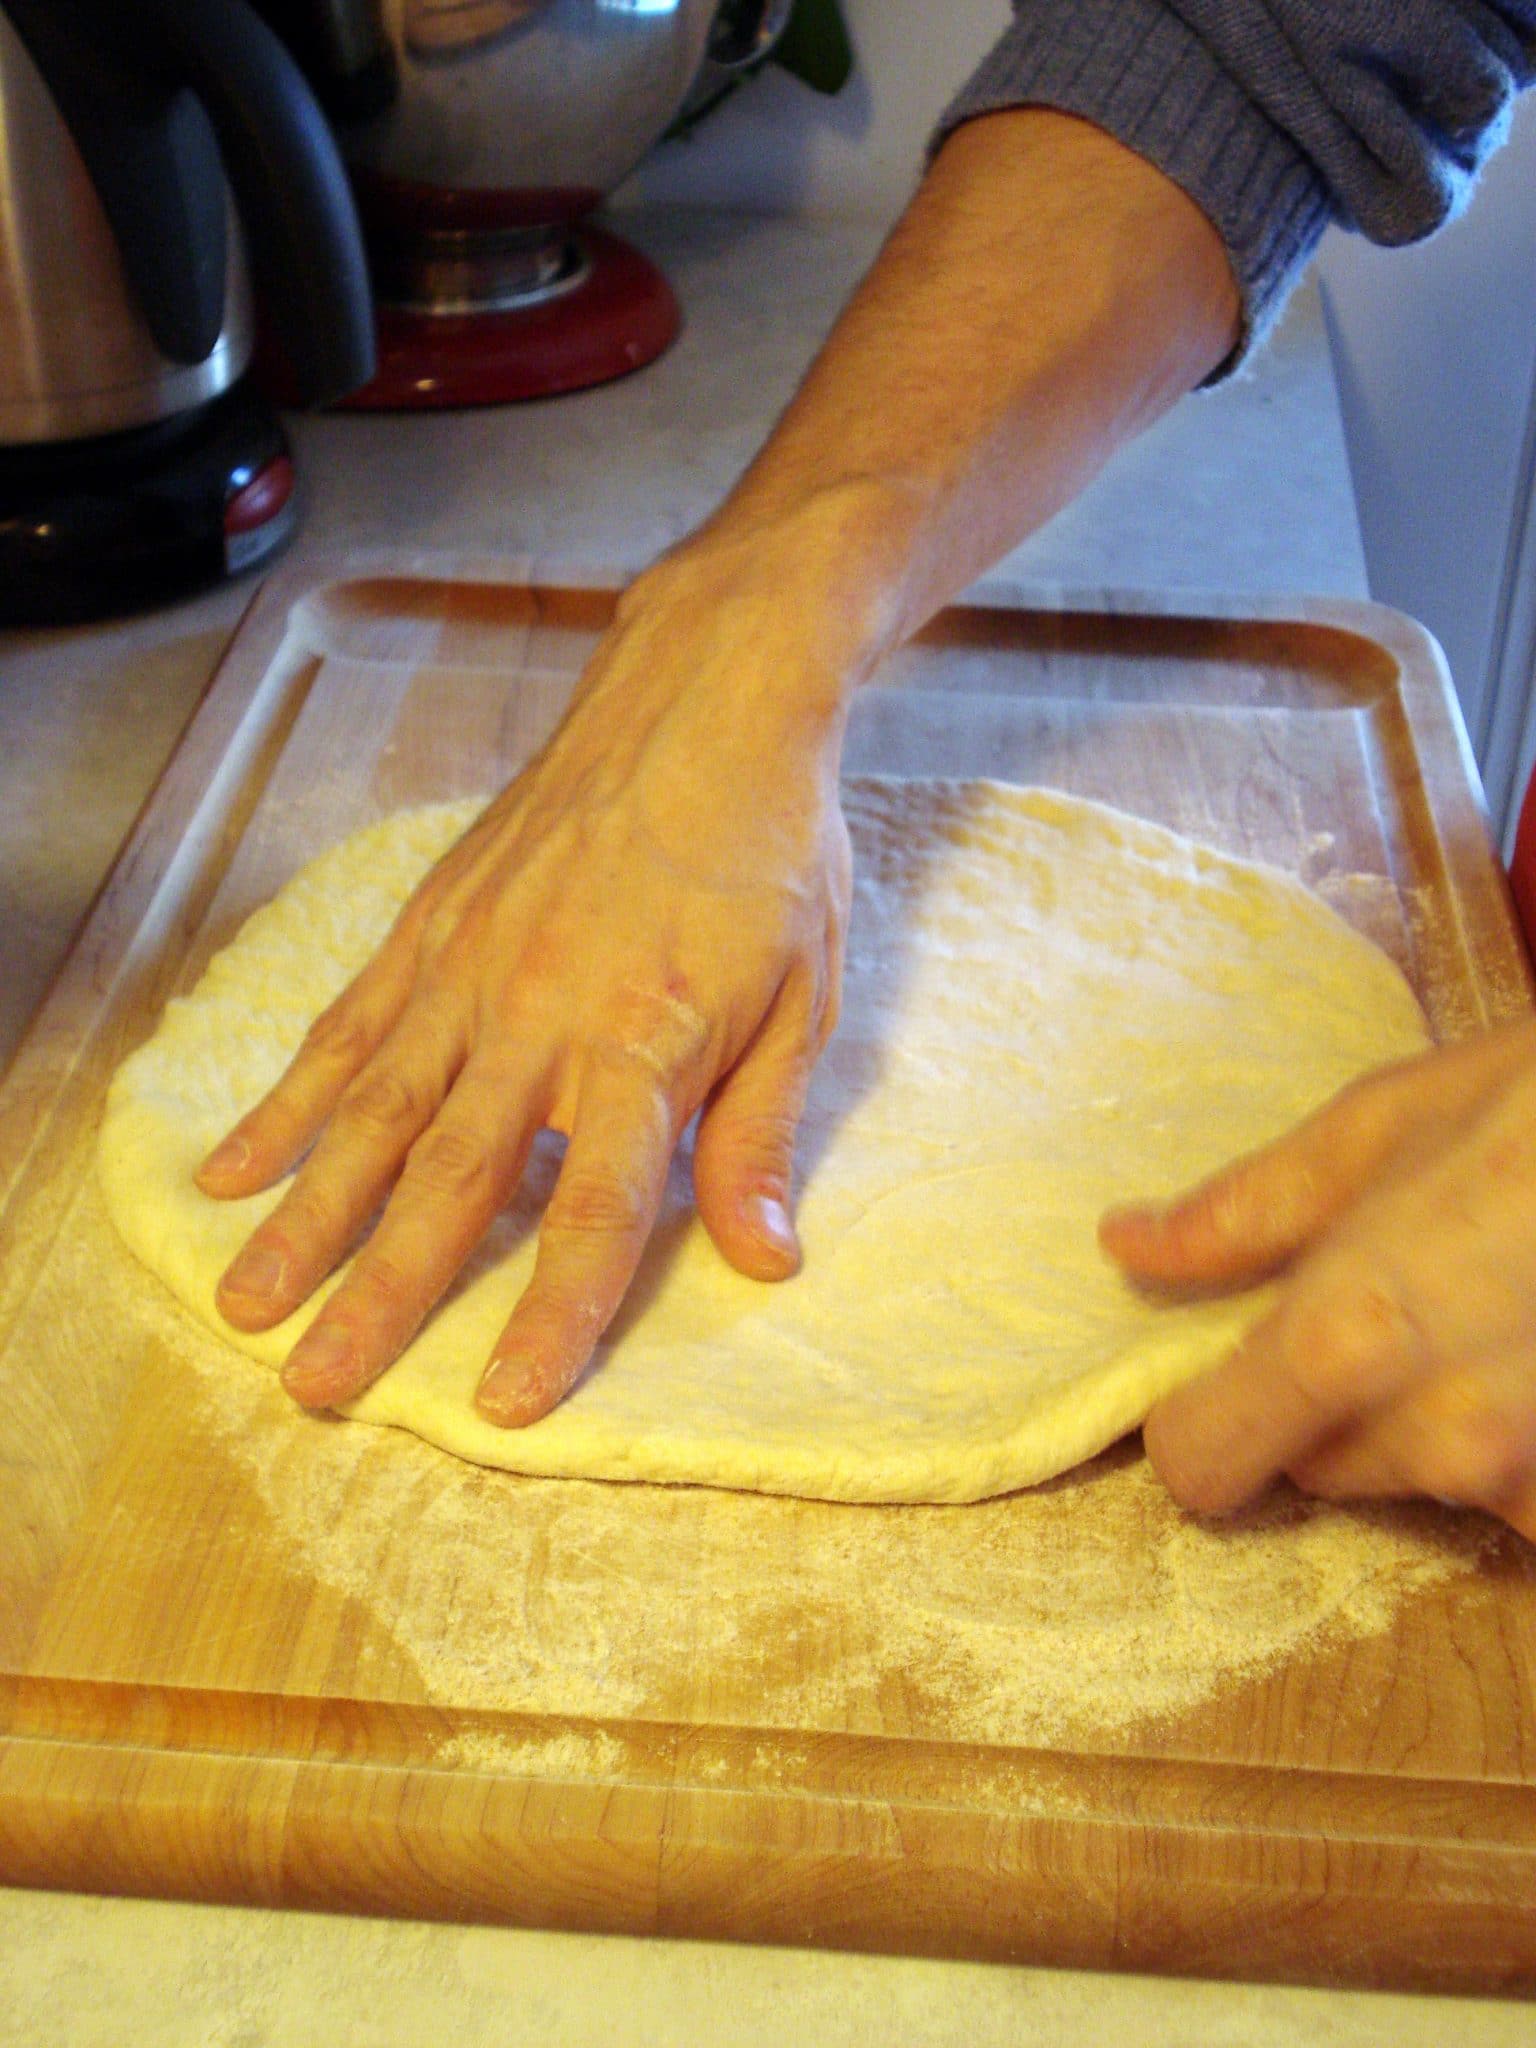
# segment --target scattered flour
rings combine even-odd
[[[1043,1488],[960,1507],[839,1505],[708,1489],[524,1478],[467,1465],[402,1433],[306,1417],[294,1410],[269,1373],[205,1333],[125,1258],[115,1259],[112,1307],[163,1353],[192,1396],[190,1426],[239,1469],[270,1520],[273,1553],[359,1604],[410,1660],[430,1700],[462,1710],[753,1727],[793,1732],[842,1731],[1005,1746],[1087,1741],[1165,1718],[1323,1646],[1386,1632],[1406,1598],[1476,1566],[1493,1528],[1419,1507],[1330,1508],[1286,1494],[1226,1526],[1184,1517],[1129,1443]],[[472,1767],[601,1776],[621,1761],[596,1732],[571,1737],[570,1754],[491,1734],[454,1737],[442,1759]],[[399,1672],[377,1674],[384,1696],[400,1697]],[[366,1655],[354,1683],[367,1693]]]
[[[507,1776],[534,1776],[544,1779],[579,1779],[585,1782],[620,1778],[627,1753],[621,1743],[601,1730],[571,1730],[547,1739],[528,1739],[487,1728],[460,1731],[437,1749],[434,1760],[437,1764]]]

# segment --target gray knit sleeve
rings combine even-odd
[[[1244,301],[1245,340],[1225,372],[1266,332],[1330,219],[1386,244],[1427,236],[1461,207],[1487,155],[1505,137],[1512,98],[1536,76],[1536,0],[1080,0],[1015,0],[1015,21],[942,118],[934,146],[960,123],[981,113],[1031,103],[1089,118],[1165,171],[1201,206],[1227,244]]]

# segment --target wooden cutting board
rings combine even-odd
[[[480,1473],[397,1433],[299,1415],[266,1374],[193,1327],[118,1248],[103,1217],[90,1166],[104,1080],[249,910],[320,846],[394,806],[493,788],[549,729],[614,600],[554,571],[513,582],[399,562],[337,563],[309,588],[279,581],[254,606],[0,1094],[0,1880],[98,1890],[1322,1982],[1512,1988],[1536,1983],[1536,1552],[1485,1521],[1429,1507],[1342,1511],[1284,1496],[1228,1529],[1177,1515],[1129,1444],[1047,1488],[972,1507],[882,1509]],[[1411,623],[1372,607],[1298,602],[1266,617],[1181,617],[1107,595],[945,613],[860,702],[848,767],[1041,781],[1108,801],[1298,872],[1400,960],[1443,1038],[1526,1008],[1530,986],[1438,655]]]

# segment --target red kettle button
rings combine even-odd
[[[292,460],[285,454],[272,458],[245,484],[233,493],[226,502],[223,515],[223,528],[226,538],[248,533],[266,524],[284,509],[293,493],[295,478]]]

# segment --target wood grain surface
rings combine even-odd
[[[1536,1983],[1536,1558],[1490,1523],[1428,1507],[1342,1511],[1284,1497],[1225,1532],[1190,1524],[1167,1504],[1131,1443],[1047,1488],[971,1507],[883,1509],[481,1473],[397,1433],[299,1415],[264,1372],[194,1328],[116,1246],[90,1164],[104,1081],[248,912],[319,847],[396,806],[495,788],[548,730],[612,609],[613,592],[529,568],[518,581],[381,560],[338,563],[311,587],[277,581],[256,603],[0,1093],[0,1882],[1330,1983],[1529,1989]],[[850,731],[849,769],[998,776],[1092,795],[1298,873],[1401,962],[1442,1039],[1527,1008],[1531,988],[1438,654],[1410,622],[1366,605],[1277,603],[1270,617],[1178,617],[1136,598],[1045,593],[1034,607],[948,611],[864,695]]]

